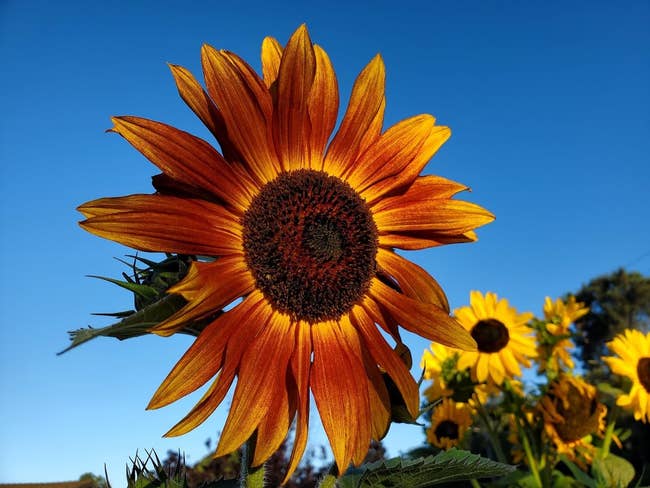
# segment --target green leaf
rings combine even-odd
[[[497,462],[463,450],[451,449],[432,456],[411,460],[396,458],[380,461],[363,466],[357,470],[352,471],[337,482],[338,488],[362,488],[377,487],[424,488],[452,481],[466,480],[470,479],[503,476],[512,472],[516,467]]]
[[[101,328],[94,328],[90,327],[69,331],[71,343],[67,348],[57,354],[60,355],[88,341],[100,336],[113,337],[121,340],[148,334],[150,328],[164,320],[183,307],[187,302],[179,295],[168,295],[148,306],[124,318],[120,321],[114,324]],[[192,329],[191,325],[196,325],[196,332],[192,335],[198,335],[201,329],[200,323],[188,325],[182,332],[192,333]]]
[[[592,470],[595,474],[599,474],[605,482],[605,486],[615,488],[625,488],[630,484],[635,475],[635,471],[633,466],[630,462],[623,458],[609,453],[604,459],[596,458],[593,463]]]
[[[569,469],[576,480],[577,480],[585,486],[589,488],[598,488],[598,484],[596,480],[592,478],[581,470],[576,464],[571,461],[564,455],[560,455],[561,460]]]
[[[148,300],[155,299],[159,294],[157,290],[149,286],[126,281],[122,281],[112,278],[95,275],[88,275],[88,277],[95,278],[109,282],[117,285],[132,292],[137,295],[143,298]]]

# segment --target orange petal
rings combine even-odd
[[[220,439],[215,455],[217,457],[233,451],[241,446],[252,434],[264,417],[268,415],[274,398],[282,390],[287,390],[286,377],[288,364],[294,345],[289,317],[273,311],[270,319],[257,338],[251,341],[241,360],[241,366],[231,408]],[[272,310],[269,304],[265,307]]]
[[[362,337],[364,348],[368,350],[377,365],[384,369],[396,384],[404,400],[410,414],[415,418],[419,411],[419,393],[417,384],[411,375],[409,370],[401,359],[385,340],[366,311],[366,306],[369,301],[366,297],[363,306],[356,305],[352,310],[352,316],[353,322]]]
[[[199,83],[194,77],[189,70],[177,65],[169,64],[171,70],[173,75],[180,95],[183,100],[217,139],[225,157],[230,160],[238,160],[237,153],[228,137],[226,126],[220,111]]]
[[[366,348],[363,349],[363,358],[367,376],[369,380],[368,384],[369,388],[369,397],[372,427],[372,438],[376,440],[381,440],[386,434],[390,425],[391,407],[389,394],[376,363],[372,358]]]
[[[359,192],[379,181],[402,173],[417,156],[421,148],[431,132],[434,126],[435,119],[429,115],[419,115],[397,123],[381,135],[374,144],[358,157],[354,165],[350,170],[347,177],[348,182]]]
[[[449,244],[458,243],[475,242],[477,238],[476,234],[472,231],[454,236],[447,236],[443,235],[437,236],[432,236],[428,233],[411,232],[407,234],[399,234],[389,233],[379,236],[378,240],[380,246],[387,248],[398,248],[406,250],[416,250],[429,248]]]
[[[334,70],[327,54],[320,46],[314,44],[314,50],[316,57],[316,72],[308,102],[309,116],[311,124],[311,134],[310,145],[311,155],[310,160],[312,169],[323,170],[323,157],[325,148],[333,130],[338,116],[339,99],[338,84]]]
[[[348,337],[354,330],[348,325],[349,331],[342,330],[347,327],[333,322],[322,322],[312,326],[312,336],[314,352],[311,377],[312,392],[326,433],[329,439],[339,472],[344,473],[352,459],[357,457],[359,446],[364,443],[367,451],[370,437],[368,390],[364,367],[359,357],[351,351]]]
[[[304,23],[291,37],[284,50],[277,80],[277,97],[273,128],[274,132],[274,140],[284,169],[288,171],[308,167],[310,124],[307,105],[316,70],[316,61],[313,47]]]
[[[349,167],[353,165],[358,155],[378,138],[381,131],[385,102],[385,67],[381,58],[378,54],[364,69],[357,78],[353,87],[349,103],[340,127],[333,139],[326,154],[324,165],[324,170],[336,176],[342,176]]]
[[[267,322],[271,312],[262,294],[255,290],[249,297],[231,311],[225,313],[227,324],[231,323],[236,326],[228,339],[221,371],[209,389],[200,400],[185,417],[172,428],[164,436],[176,436],[185,434],[204,422],[214,411],[223,400],[233,381],[236,372],[239,368],[242,355],[249,345],[251,340],[257,336],[262,328]],[[243,322],[246,327],[241,327]]]
[[[189,303],[167,319],[154,327],[149,331],[162,336],[168,336],[176,332],[187,322],[203,318],[218,312],[238,298],[251,292],[255,286],[255,282],[242,255],[235,255],[220,258],[214,262],[207,263],[193,262],[187,275],[184,279],[169,289],[167,293],[174,293],[181,294]]]
[[[295,323],[296,343],[293,355],[291,359],[291,372],[294,379],[297,391],[298,400],[296,428],[293,443],[293,447],[289,461],[286,474],[282,484],[286,483],[297,467],[302,457],[307,444],[308,432],[310,396],[309,391],[309,381],[311,365],[312,344],[311,339],[311,327],[308,323],[302,322]]]
[[[85,203],[76,209],[89,218],[78,225],[91,233],[109,239],[139,250],[145,251],[214,256],[242,253],[242,230],[237,218],[222,207],[205,201],[159,195],[132,195],[127,197],[104,198]]]
[[[231,167],[215,149],[202,139],[168,125],[143,118],[125,116],[112,118],[114,125],[113,131],[121,135],[167,175],[185,184],[207,190],[221,199],[243,211],[247,208],[249,201],[247,194],[236,174],[232,171]]]
[[[402,158],[402,163],[407,162],[403,167],[394,163],[378,169],[377,173],[366,188],[359,193],[370,204],[389,194],[397,192],[402,188],[411,186],[431,158],[449,137],[451,133],[448,127],[432,125],[427,135],[415,151],[410,154],[411,159],[405,154]],[[441,187],[446,183],[453,183],[446,179],[434,176],[428,176],[424,177],[438,179]],[[457,192],[468,188],[462,185],[455,184],[453,189]],[[424,135],[426,131],[422,131],[420,135]],[[436,119],[430,118],[431,123]]]
[[[286,437],[290,427],[291,420],[295,414],[295,406],[291,407],[288,396],[288,392],[286,388],[279,388],[274,394],[271,405],[267,413],[261,420],[257,429],[257,436],[252,463],[252,466],[258,466],[267,460],[280,446]]]
[[[476,350],[476,343],[467,330],[445,311],[437,306],[412,299],[392,289],[375,278],[372,282],[368,293],[372,298],[380,303],[392,314],[402,327],[425,338],[442,344],[446,346],[467,350]]]
[[[279,164],[273,146],[271,135],[271,128],[273,107],[271,96],[265,84],[245,62],[232,53],[217,50],[205,44],[202,49],[202,63],[208,91],[211,97],[220,109],[227,127],[229,138],[250,168],[252,174],[262,183],[266,183],[274,179],[280,170]]]
[[[263,78],[266,85],[269,89],[276,80],[279,72],[283,49],[280,43],[274,37],[267,37],[262,41],[261,57]]]
[[[376,259],[379,266],[397,280],[402,291],[408,297],[427,303],[433,304],[447,312],[450,310],[448,301],[444,292],[440,286],[424,269],[408,260],[387,249],[379,248]]]

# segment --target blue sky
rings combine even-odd
[[[479,231],[480,242],[408,254],[441,282],[454,308],[466,304],[470,289],[495,291],[520,309],[540,313],[545,295],[555,296],[577,289],[591,278],[623,266],[650,274],[650,232],[647,195],[650,182],[650,7],[647,1],[521,2],[510,1],[408,2],[373,2],[372,7],[347,1],[322,4],[235,2],[152,2],[59,2],[3,0],[0,4],[0,99],[0,246],[3,273],[0,283],[0,445],[0,483],[75,479],[84,471],[102,472],[106,462],[115,487],[122,485],[124,465],[137,449],[184,450],[192,463],[207,453],[204,440],[215,437],[224,422],[225,407],[192,434],[170,440],[159,437],[199,399],[196,395],[158,411],[144,411],[152,393],[190,343],[190,337],[146,337],[120,343],[112,339],[99,339],[58,358],[55,353],[67,345],[67,329],[107,323],[89,313],[129,308],[129,295],[84,274],[118,276],[124,269],[114,258],[130,253],[128,249],[86,234],[77,225],[76,205],[93,198],[150,191],[149,179],[157,170],[117,135],[104,133],[111,115],[132,114],[164,121],[209,139],[208,133],[179,99],[166,62],[181,64],[200,76],[200,48],[203,42],[237,52],[259,69],[259,47],[264,36],[273,35],[284,43],[296,27],[306,21],[313,39],[327,50],[336,69],[344,102],[357,73],[379,51],[387,66],[386,126],[421,112],[433,114],[454,133],[425,170],[471,185],[473,192],[464,197],[494,211],[498,220]],[[423,441],[419,427],[398,426],[384,441],[392,455]],[[407,340],[417,360],[427,343],[410,335]],[[324,443],[323,435],[315,429],[314,442]]]

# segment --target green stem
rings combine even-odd
[[[538,468],[537,463],[533,455],[528,438],[527,432],[522,432],[521,434],[522,443],[533,477],[535,480],[536,484],[539,488],[543,487]]]
[[[336,488],[336,480],[337,482],[339,472],[336,463],[333,463],[328,472],[322,480],[318,483],[318,488]]]
[[[478,406],[477,411],[487,431],[490,442],[493,448],[498,461],[504,463],[508,463],[507,457],[505,455],[501,446],[501,443],[496,432],[493,428],[491,422],[487,413],[480,402],[476,402]]]
[[[471,479],[469,480],[473,488],[481,488],[479,482],[475,479]]]
[[[612,438],[614,433],[615,423],[615,414],[612,416],[614,417],[607,427],[604,438],[600,453],[600,458],[603,459],[609,454]]]
[[[242,448],[241,471],[241,488],[264,488],[265,470],[265,465],[254,467],[251,466],[254,458],[254,452],[256,440],[256,433],[254,433],[246,442]]]

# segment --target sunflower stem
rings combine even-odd
[[[489,418],[489,415],[481,403],[477,401],[477,411],[481,420],[485,427],[487,431],[490,442],[498,461],[504,463],[509,463],[503,451],[497,432],[495,431]]]
[[[611,442],[613,438],[615,425],[616,423],[617,412],[616,407],[612,410],[611,419],[606,430],[602,446],[600,450],[600,458],[603,459],[609,455],[610,450]]]
[[[532,475],[535,480],[536,484],[539,488],[543,488],[543,486],[536,461],[532,453],[531,447],[529,442],[527,432],[522,432],[521,438],[524,449]]]
[[[264,488],[265,474],[265,464],[255,467],[252,466],[253,459],[256,440],[256,433],[254,433],[246,442],[242,447],[241,470],[241,488]]]
[[[469,480],[473,488],[481,488],[479,482],[475,479],[471,479]]]

